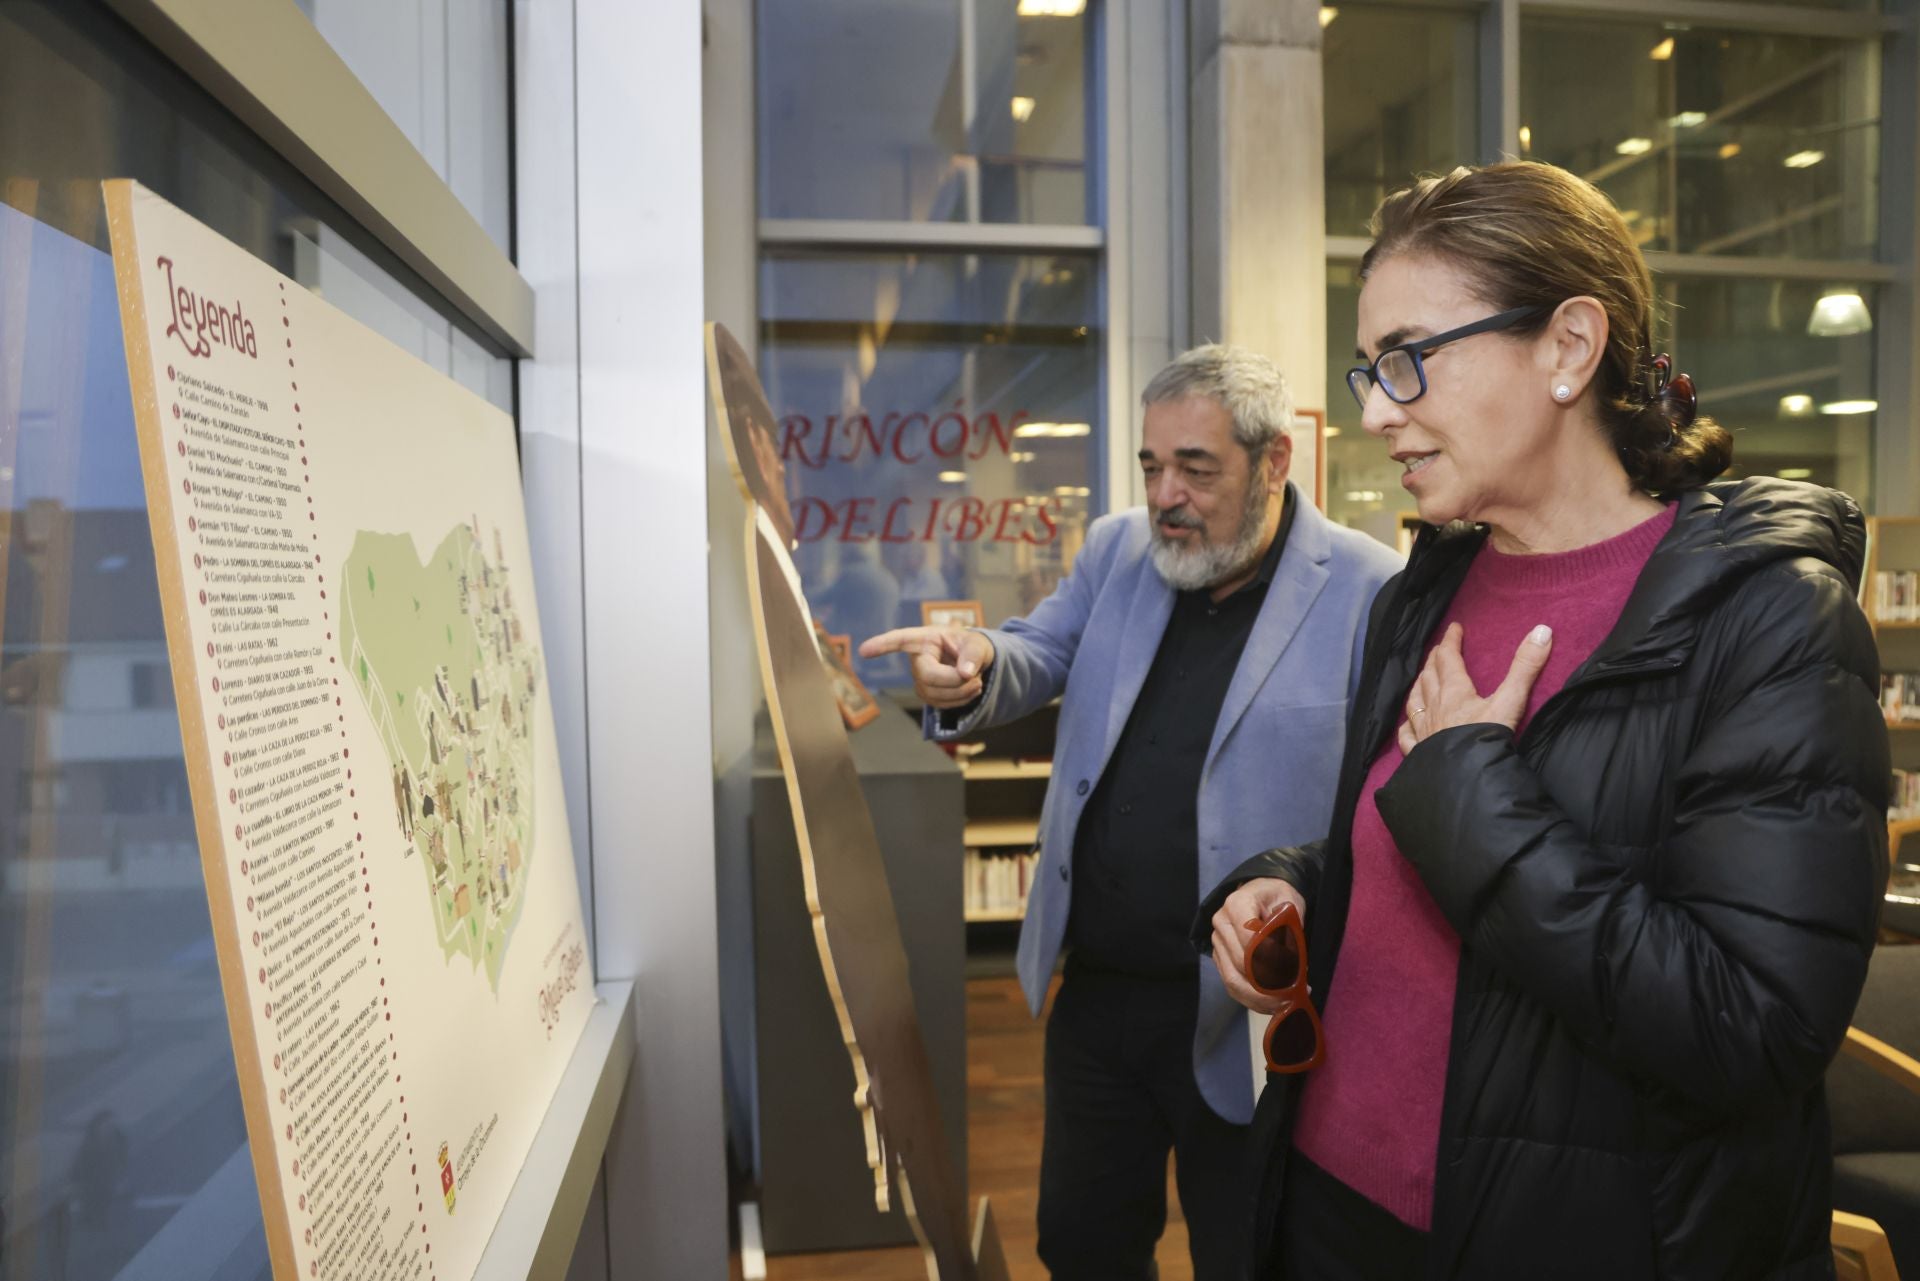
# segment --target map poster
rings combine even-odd
[[[463,1281],[474,1272],[595,999],[563,798],[511,419],[134,183],[105,184],[111,241],[171,663],[218,959],[273,1271],[278,1281]]]

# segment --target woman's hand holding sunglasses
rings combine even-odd
[[[1280,1008],[1282,999],[1257,990],[1246,978],[1246,949],[1254,936],[1254,929],[1247,928],[1247,923],[1271,920],[1285,904],[1292,904],[1304,922],[1306,911],[1305,901],[1293,884],[1277,878],[1258,878],[1247,882],[1231,893],[1212,919],[1213,956],[1227,991],[1237,1002],[1258,1013],[1270,1015]]]

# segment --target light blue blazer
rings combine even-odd
[[[1294,492],[1298,514],[1224,701],[1200,780],[1197,902],[1245,858],[1266,849],[1305,843],[1328,833],[1349,703],[1358,679],[1367,613],[1378,589],[1403,564],[1399,556],[1370,537],[1334,524]],[[988,632],[997,651],[980,704],[963,719],[946,724],[929,708],[924,723],[929,737],[945,740],[1017,718],[1062,697],[1050,785],[1039,827],[1038,859],[1019,945],[1018,970],[1032,1013],[1041,1009],[1068,922],[1075,833],[1083,810],[1125,726],[1171,615],[1176,595],[1150,564],[1148,515],[1142,507],[1095,520],[1070,574],[1029,616]],[[1250,1122],[1254,1101],[1243,1008],[1230,1000],[1212,964],[1202,964],[1194,1063],[1200,1091],[1213,1109],[1231,1122]]]

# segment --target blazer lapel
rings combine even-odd
[[[1287,648],[1330,576],[1327,566],[1332,550],[1325,517],[1309,502],[1301,500],[1288,541],[1225,698],[1208,753],[1209,764],[1248,708]]]

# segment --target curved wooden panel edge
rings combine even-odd
[[[1885,1042],[1858,1028],[1849,1026],[1841,1048],[1842,1052],[1911,1092],[1920,1093],[1920,1062]]]
[[[840,1033],[852,1064],[856,1084],[852,1101],[862,1121],[868,1163],[875,1176],[875,1208],[884,1214],[890,1207],[887,1170],[872,1104],[870,1074],[854,1033],[851,1016],[833,955],[820,902],[817,872],[804,816],[805,803],[792,762],[792,750],[770,656],[763,593],[764,587],[757,552],[761,537],[755,506],[748,502],[744,537],[749,601],[755,626],[756,653],[794,823],[802,874],[804,896],[817,951]],[[801,601],[802,612],[810,615]]]
[[[982,1196],[978,1202],[972,1237],[972,1251],[978,1281],[1010,1281],[1010,1273],[988,1197]]]
[[[744,500],[764,511],[788,548],[794,544],[794,528],[780,445],[774,434],[777,425],[763,386],[743,347],[723,324],[710,321],[705,327],[708,384],[719,435],[728,460],[730,473]]]
[[[1875,1219],[1837,1210],[1833,1212],[1830,1233],[1830,1244],[1836,1254],[1835,1262],[1840,1276],[1856,1276],[1865,1281],[1898,1281],[1899,1275],[1889,1241],[1884,1230]],[[1842,1267],[1841,1251],[1859,1260],[1856,1266]]]
[[[814,647],[811,614],[802,595],[794,600],[786,556],[776,533],[750,511],[747,550],[751,607],[764,686],[792,813],[817,951],[858,1083],[855,1098],[865,1124],[873,1129],[877,1204],[884,1208],[889,1173],[934,1281],[968,1281],[974,1274],[967,1235],[963,1173],[952,1168],[906,975],[906,963],[874,833],[852,767],[846,731],[833,704],[825,662],[816,652],[808,662],[778,664],[774,656],[774,635],[789,636],[796,656]],[[854,1001],[842,976],[822,889],[815,828],[822,825],[801,775],[854,788],[835,813],[850,843],[847,853],[873,860],[872,874],[857,878],[857,889],[886,896],[837,928],[894,953],[882,968],[902,989],[885,1000],[886,979],[863,982],[861,1006],[871,1018],[901,1008],[905,1021],[893,1026],[878,1023],[864,1031],[877,1041],[872,1050],[862,1045]],[[810,754],[811,769],[799,762],[797,739],[810,737],[796,729],[789,695],[821,704],[813,749],[838,747],[825,763]],[[889,1119],[888,1101],[868,1059],[870,1051],[892,1062],[891,1088],[906,1121],[904,1150],[888,1134],[900,1118]],[[855,884],[838,876],[836,898],[844,898]]]

